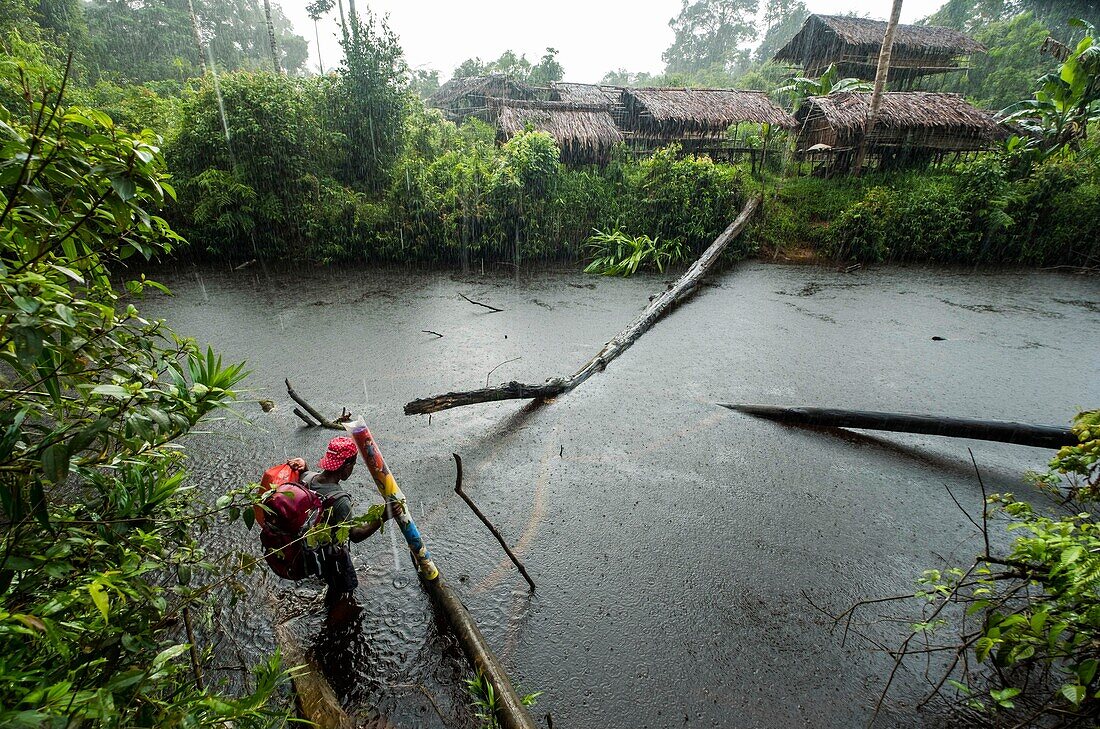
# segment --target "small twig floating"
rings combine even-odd
[[[323,416],[296,393],[288,379],[284,379],[287,390],[289,396],[323,427],[330,429],[344,431],[343,426],[328,419]]]
[[[487,373],[486,378],[486,387],[489,387],[489,382],[491,374],[504,365],[522,359],[522,357],[517,357],[505,361],[500,363],[493,368]]]
[[[468,302],[472,304],[486,308],[493,312],[501,312],[504,310],[487,304],[473,300],[461,293],[459,295]]]
[[[422,330],[421,329],[422,333],[427,333],[435,336],[438,338],[442,338],[444,335],[440,333],[430,330]]]
[[[521,561],[516,557],[501,534],[465,493],[462,489],[463,474],[461,457],[457,453],[453,454],[457,467],[455,491],[466,503],[478,518],[483,522],[500,544],[507,555],[530,586],[533,592],[536,588],[535,584],[529,575]]]

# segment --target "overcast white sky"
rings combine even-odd
[[[358,0],[357,8],[368,6],[378,14],[388,13],[392,29],[398,34],[410,66],[439,69],[445,79],[460,62],[474,55],[490,61],[509,48],[536,61],[548,45],[558,49],[566,80],[597,83],[607,71],[619,68],[635,71],[659,72],[663,67],[661,55],[674,36],[667,22],[680,11],[681,0],[557,0],[539,3],[517,0]],[[884,20],[890,10],[891,0],[806,0],[811,12],[832,13],[853,12]],[[310,44],[310,66],[316,70],[317,54],[313,25],[304,8],[308,0],[275,0]],[[320,21],[321,54],[327,70],[341,57],[334,12],[329,19]],[[945,0],[905,0],[901,22],[912,22],[929,14],[944,4]]]

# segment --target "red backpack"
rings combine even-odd
[[[264,506],[253,506],[257,523],[261,525],[260,540],[267,563],[274,573],[285,579],[298,580],[321,573],[322,547],[312,547],[306,543],[305,535],[326,521],[331,499],[325,499],[301,482],[300,472],[288,463],[271,468],[264,473],[259,491]]]

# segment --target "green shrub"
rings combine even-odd
[[[839,258],[881,263],[891,253],[889,238],[891,231],[889,221],[896,201],[893,191],[883,187],[874,187],[867,191],[864,199],[840,213],[830,227],[826,253]]]
[[[687,257],[687,252],[683,244],[678,240],[659,241],[644,235],[633,237],[627,236],[621,230],[607,231],[597,230],[588,240],[586,247],[593,259],[584,270],[587,273],[615,276],[629,277],[640,269],[651,268],[663,273],[667,266],[684,261]]]
[[[333,135],[325,133],[317,115],[318,84],[328,81],[299,79],[267,73],[239,72],[220,76],[216,86],[213,76],[204,77],[184,99],[178,132],[166,151],[171,170],[179,182],[180,208],[172,218],[199,253],[234,258],[274,258],[300,254],[305,243],[301,222],[307,219],[305,202],[309,192],[309,180],[331,171],[326,150],[333,145]]]
[[[276,697],[289,680],[276,656],[258,666],[251,687],[235,695],[201,681],[203,652],[190,633],[190,610],[204,610],[203,596],[224,580],[233,585],[241,554],[224,560],[205,553],[195,536],[219,515],[251,514],[250,501],[227,494],[211,505],[186,483],[186,455],[178,443],[204,416],[228,405],[246,372],[168,330],[163,322],[143,319],[133,303],[145,288],[164,288],[141,277],[118,290],[109,269],[134,254],[149,259],[180,241],[157,210],[174,196],[154,133],[126,134],[103,111],[60,107],[57,90],[35,89],[17,64],[1,64],[0,73],[18,72],[25,89],[27,124],[0,105],[0,144],[7,160],[25,160],[5,167],[0,203],[0,351],[6,391],[0,407],[0,535],[0,726],[13,727],[271,726],[288,720]]]
[[[679,157],[679,147],[673,145],[657,151],[651,156],[626,169],[624,212],[631,231],[663,239],[680,239],[691,251],[698,252],[707,246],[726,228],[745,201],[748,184],[743,171],[733,166],[716,164],[709,157]]]

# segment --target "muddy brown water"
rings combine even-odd
[[[301,428],[282,385],[284,376],[321,411],[336,414],[343,406],[367,418],[435,556],[523,691],[542,691],[534,714],[552,713],[555,727],[846,727],[866,724],[891,662],[860,639],[843,643],[817,605],[837,613],[860,599],[908,591],[923,568],[970,562],[980,547],[976,533],[945,490],[976,510],[981,498],[967,449],[972,449],[990,490],[1026,491],[1021,474],[1043,466],[1051,453],[1032,448],[922,436],[825,433],[756,420],[715,407],[717,401],[815,405],[1064,423],[1080,408],[1100,403],[1100,280],[1043,272],[976,273],[915,267],[886,267],[845,274],[821,268],[748,263],[720,274],[601,374],[552,404],[499,403],[462,408],[426,417],[405,417],[401,405],[422,396],[513,379],[536,382],[572,372],[636,315],[670,277],[600,278],[560,269],[507,277],[384,269],[231,272],[204,268],[157,272],[175,296],[148,300],[143,309],[233,360],[248,360],[250,395],[279,403],[271,414],[248,402],[189,442],[196,483],[210,491],[257,478],[264,467],[296,454],[316,463],[331,432]],[[261,570],[242,578],[247,592],[215,613],[206,634],[217,646],[215,674],[230,682],[273,647],[271,621],[291,622],[359,723],[406,727],[474,727],[462,681],[469,674],[452,640],[441,631],[393,529],[355,547],[364,618],[343,629],[325,628],[318,585],[283,583]],[[533,596],[484,527],[454,493],[453,451],[464,457],[466,490],[521,554],[539,589]],[[882,726],[922,726],[942,722],[914,708],[925,686],[921,672],[901,672],[894,685]],[[216,528],[206,538],[211,552],[258,551],[255,537],[238,524]],[[869,615],[863,634],[894,647],[906,626]],[[361,509],[378,499],[363,468],[350,485]],[[460,293],[505,310],[496,314],[462,301]]]

